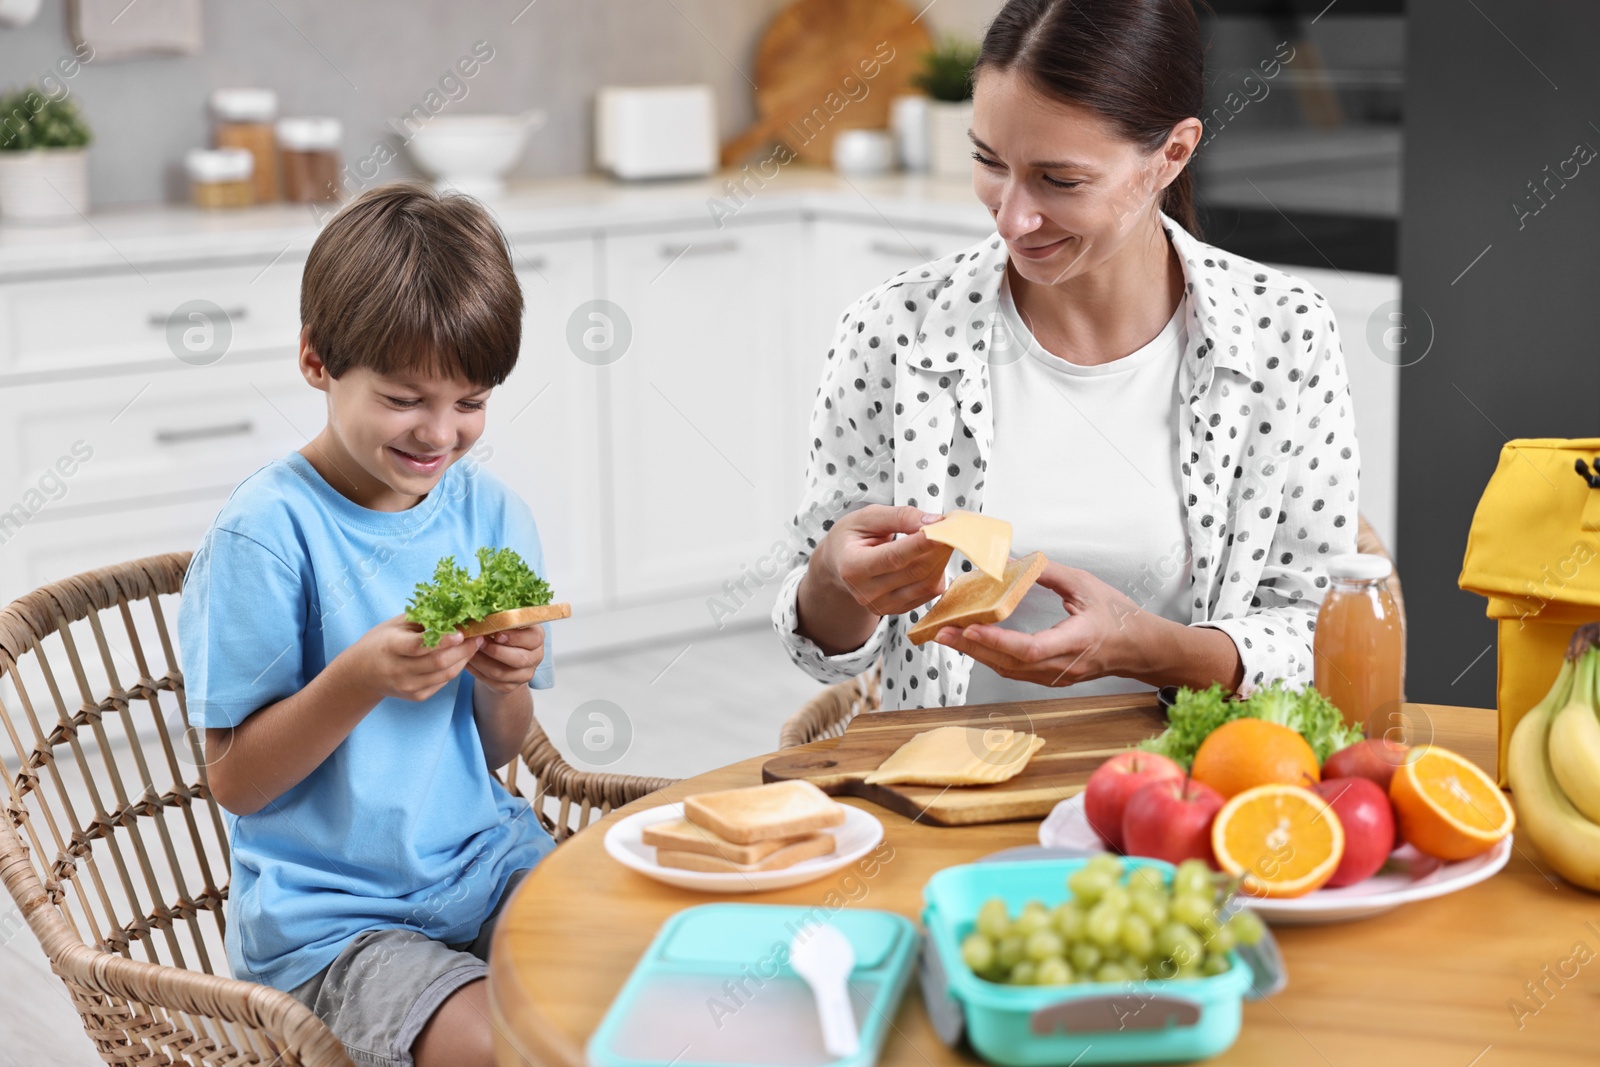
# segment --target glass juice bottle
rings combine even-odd
[[[1398,713],[1404,690],[1404,638],[1400,616],[1387,582],[1392,573],[1392,564],[1382,556],[1358,553],[1336,556],[1327,563],[1331,587],[1319,610],[1314,638],[1314,686],[1340,710],[1347,724],[1366,727],[1372,736],[1382,735],[1384,727],[1377,715]]]

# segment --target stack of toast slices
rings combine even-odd
[[[845,809],[808,781],[795,780],[689,796],[684,801],[684,818],[650,825],[642,830],[642,844],[656,847],[656,860],[660,866],[715,873],[748,873],[781,869],[835,851],[835,835],[826,831],[845,822]]]

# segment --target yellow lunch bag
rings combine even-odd
[[[1520,439],[1507,442],[1474,514],[1459,582],[1461,588],[1488,598],[1487,615],[1498,621],[1499,780],[1506,786],[1506,751],[1514,725],[1550,690],[1573,631],[1582,623],[1600,620],[1600,438],[1592,439]]]

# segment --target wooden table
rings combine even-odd
[[[1405,1065],[1409,1067],[1498,1067],[1510,1064],[1594,1064],[1600,1061],[1600,898],[1558,881],[1519,833],[1512,859],[1502,873],[1465,891],[1350,924],[1274,928],[1289,967],[1289,988],[1267,1001],[1245,1003],[1241,1037],[1215,1064]],[[619,815],[707,790],[757,784],[765,755],[690,779],[617,812],[563,844],[527,877],[501,917],[490,960],[490,993],[500,1065],[566,1067],[582,1063],[581,1049],[663,922],[684,908],[719,899],[659,884],[618,864],[603,852],[602,837]],[[923,886],[936,871],[1012,846],[1037,843],[1037,822],[953,828],[930,827],[853,799],[880,818],[893,853],[854,904],[918,918]],[[934,1067],[981,1062],[968,1050],[950,1050],[933,1035],[913,980],[882,1055],[885,1067]],[[1435,742],[1460,752],[1494,774],[1496,717],[1494,710],[1411,705],[1412,722],[1432,722]],[[835,882],[825,878],[808,886],[738,897],[753,902],[820,904]]]

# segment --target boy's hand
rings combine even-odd
[[[447,634],[431,649],[422,644],[422,628],[401,614],[387,620],[371,629],[349,649],[359,681],[385,696],[414,701],[426,700],[455,678],[479,650],[486,638],[464,639],[460,633]]]
[[[545,637],[542,624],[499,632],[484,638],[481,649],[466,663],[466,670],[496,693],[510,693],[521,687],[526,687],[543,660],[545,648]]]

